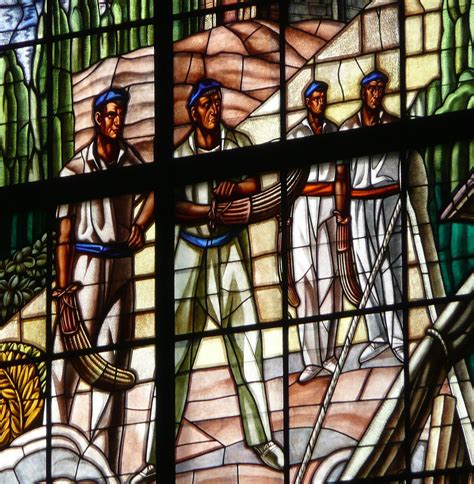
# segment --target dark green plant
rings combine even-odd
[[[47,248],[46,240],[47,238],[46,233],[42,238],[38,240],[31,246],[24,247],[16,251],[8,258],[0,261],[0,324],[4,323],[14,314],[46,287],[47,277]]]
[[[439,215],[449,202],[453,191],[458,185],[466,180],[474,164],[474,142],[467,140],[426,149],[425,160],[431,185],[434,189],[429,207],[440,258],[441,268],[446,289],[449,294],[456,289],[467,274],[474,270],[474,231],[471,225],[456,222],[439,223]],[[441,74],[440,79],[429,86],[426,97],[426,115],[441,114],[458,110],[474,108],[474,57],[473,50],[474,28],[474,2],[470,0],[444,0],[443,6],[442,23],[443,31],[440,55]]]

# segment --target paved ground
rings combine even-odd
[[[182,484],[211,483],[265,483],[282,482],[283,475],[263,465],[253,451],[245,446],[235,388],[227,366],[202,370],[198,370],[193,373],[188,404],[185,413],[185,419],[177,440],[177,482]],[[316,469],[326,462],[326,467],[341,456],[347,455],[364,433],[375,412],[401,368],[389,349],[361,368],[357,359],[365,345],[355,345],[351,350],[342,375],[339,380],[309,467],[305,481],[309,483]],[[291,354],[290,359],[289,395],[290,415],[290,457],[291,471],[294,476],[302,457],[331,376],[326,371],[304,385],[296,382],[302,366],[299,354]],[[282,362],[281,358],[264,362],[271,423],[275,440],[282,443],[283,437],[283,411]],[[336,474],[343,469],[335,467]]]

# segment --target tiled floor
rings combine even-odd
[[[215,483],[265,483],[282,482],[282,474],[263,465],[254,452],[245,445],[235,387],[227,366],[196,371],[192,375],[188,404],[177,441],[177,482],[184,484],[194,484],[198,482]],[[354,446],[364,433],[374,414],[400,369],[400,365],[388,350],[361,369],[357,358],[365,345],[355,345],[351,350],[330,405],[304,481],[309,483],[316,469],[328,459]],[[291,354],[290,368],[296,370],[289,375],[290,435],[290,472],[294,475],[303,456],[308,440],[330,380],[330,375],[326,372],[304,385],[296,381],[302,366],[299,354]],[[275,376],[273,370],[273,377],[266,382],[269,410],[274,439],[282,444],[283,435],[282,388],[282,375]]]

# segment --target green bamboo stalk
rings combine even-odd
[[[147,28],[147,45],[150,46],[154,44],[154,29],[153,25],[149,25]],[[154,0],[148,0],[148,18],[151,19],[154,17]]]
[[[28,181],[25,175],[25,169],[27,165],[28,151],[28,128],[30,115],[29,110],[28,90],[26,86],[23,71],[17,59],[15,51],[9,51],[8,54],[10,66],[14,83],[13,88],[17,106],[17,130],[15,166],[18,173],[18,182],[24,183]]]
[[[89,35],[83,38],[82,52],[83,68],[84,69],[88,68],[91,64],[90,65],[91,55],[91,40]],[[80,3],[81,7],[81,14],[83,29],[86,30],[90,29],[90,13],[89,6],[87,1],[83,1]]]
[[[83,70],[83,58],[82,53],[83,37],[72,38],[71,59],[71,64],[72,72],[78,72]],[[83,28],[82,14],[79,6],[78,5],[78,0],[72,0],[70,7],[69,20],[69,24],[71,32],[80,32]]]
[[[140,17],[140,0],[129,0],[129,21],[137,21]],[[140,46],[139,37],[139,32],[137,27],[130,28],[129,45],[129,51],[136,50]]]
[[[141,0],[140,5],[140,17],[143,21],[144,20],[148,19],[149,9],[149,0]],[[148,46],[147,37],[147,26],[142,26],[144,27],[140,27],[139,38],[139,43],[141,47],[143,47]]]
[[[455,72],[455,58],[454,47],[455,43],[454,28],[454,23],[448,8],[443,8],[442,18],[443,32],[441,42],[440,60],[441,62],[441,81],[442,99],[444,100],[454,87],[456,83]],[[453,7],[451,10],[455,10]]]
[[[474,1],[472,0],[470,2],[470,6],[468,15],[469,21],[470,41],[468,46],[469,60],[468,58],[469,67],[474,69]]]
[[[100,41],[100,55],[101,59],[114,56],[117,54],[116,40],[115,33],[110,31],[106,31],[101,34]],[[113,25],[114,19],[111,9],[108,6],[101,17],[101,27],[107,27]]]
[[[129,20],[129,15],[128,2],[123,0],[113,0],[111,8],[114,19],[114,24],[118,26],[119,25]],[[129,31],[126,29],[119,29],[117,32],[117,54],[124,54],[130,51],[129,46]]]
[[[10,63],[7,56],[7,69],[5,77],[5,92],[4,103],[6,103],[6,113],[7,117],[6,134],[6,154],[5,165],[7,169],[7,178],[6,182],[10,185],[14,182],[13,172],[17,153],[17,141],[18,123],[17,112],[18,108],[14,90],[14,81],[11,69]]]
[[[6,168],[5,170],[7,159],[7,137],[8,107],[5,101],[0,104],[0,185],[3,186],[6,184]],[[0,99],[6,100],[6,88],[5,84],[8,66],[8,58],[3,54],[0,58]]]
[[[99,9],[98,0],[87,0],[89,8],[90,22],[90,28],[98,28],[100,25],[100,14]],[[100,57],[100,40],[98,34],[93,34],[90,39],[91,44],[90,53],[91,51],[90,64],[88,65],[92,65],[99,61]]]

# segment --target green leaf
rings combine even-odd
[[[35,259],[32,257],[27,257],[24,262],[25,267],[27,268],[31,268],[35,266]]]
[[[4,293],[2,300],[2,306],[5,308],[9,307],[13,298],[13,293],[10,291],[8,291]]]
[[[21,295],[24,302],[28,302],[31,298],[33,295],[32,289],[26,288],[21,291]]]
[[[45,254],[41,254],[37,256],[36,261],[36,265],[40,267],[46,266],[47,260],[47,255]]]
[[[14,289],[17,288],[20,282],[20,278],[15,274],[9,279],[8,283],[10,287],[10,288]]]
[[[22,293],[20,292],[15,292],[13,296],[13,306],[15,309],[20,307],[23,301]]]
[[[18,289],[22,290],[23,289],[27,287],[29,281],[28,278],[24,277],[22,278],[21,278],[18,285]]]
[[[32,248],[27,246],[28,247],[25,247],[21,249],[21,253],[25,256],[29,256],[32,252]]]
[[[6,268],[6,272],[10,274],[14,272],[16,268],[16,266],[15,262],[11,261],[10,260],[7,264]]]

